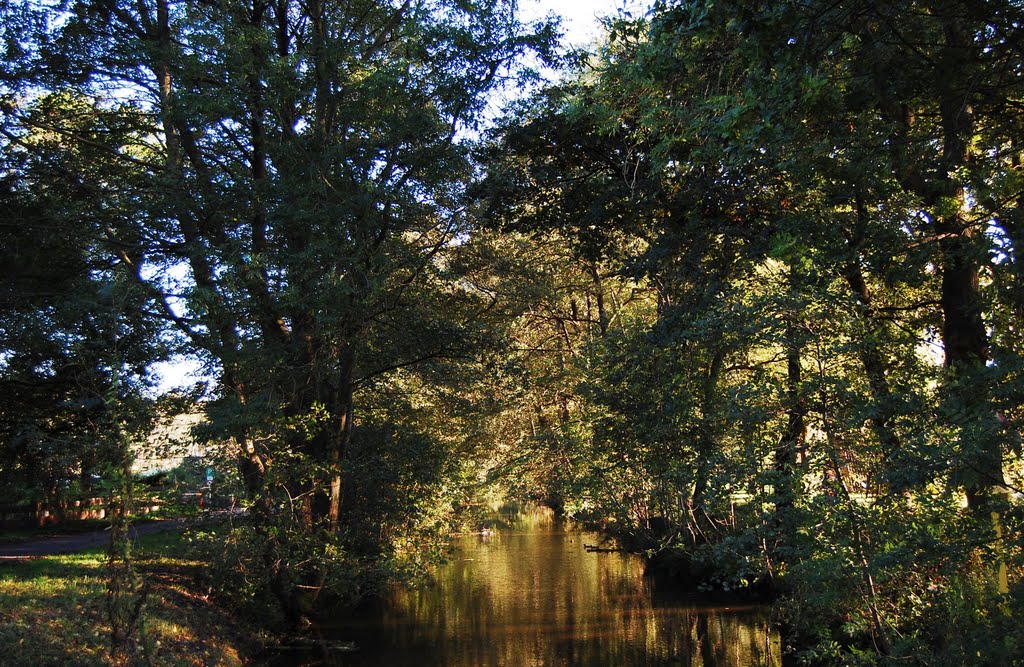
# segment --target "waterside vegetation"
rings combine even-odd
[[[552,22],[521,23],[512,0],[74,0],[67,3],[9,0],[0,21],[0,264],[5,272],[0,315],[0,489],[9,500],[54,500],[101,491],[115,506],[109,566],[112,661],[131,664],[147,647],[146,568],[129,554],[125,521],[134,493],[131,444],[145,440],[163,415],[201,410],[196,436],[218,444],[218,492],[236,499],[248,518],[213,536],[207,546],[220,556],[214,587],[224,604],[272,606],[282,628],[299,628],[322,610],[421,574],[442,553],[450,533],[480,529],[473,511],[488,492],[541,503],[594,526],[695,588],[774,595],[789,659],[809,664],[1000,665],[1024,663],[1024,483],[1021,430],[1024,419],[1024,178],[1022,144],[1024,10],[1012,0],[656,1],[645,15],[609,17],[604,39],[589,52],[562,53]],[[202,363],[203,379],[191,391],[154,398],[153,366],[182,357]],[[488,100],[515,87],[522,95],[497,117]],[[558,81],[544,83],[530,67],[558,68]]]

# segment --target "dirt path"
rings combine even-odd
[[[110,531],[104,530],[95,531],[14,543],[0,543],[0,560],[20,559],[43,556],[71,553],[108,546]],[[184,523],[179,520],[161,520],[144,523],[131,528],[131,535],[136,537],[181,527]]]

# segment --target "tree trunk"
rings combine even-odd
[[[858,344],[858,355],[867,377],[875,409],[870,421],[882,447],[884,457],[888,457],[901,448],[899,436],[895,432],[892,426],[891,388],[887,376],[887,365],[873,335],[879,328],[871,313],[871,296],[865,279],[858,263],[854,260],[847,264],[843,271],[844,277],[858,302],[857,312],[866,325],[868,335]]]
[[[996,536],[1002,533],[996,498],[1005,493],[1002,465],[1002,448],[998,437],[977,437],[981,434],[994,434],[996,417],[989,401],[990,386],[984,376],[989,358],[988,337],[983,316],[983,302],[979,287],[980,267],[986,255],[975,239],[976,229],[970,218],[970,201],[959,175],[972,161],[971,144],[977,134],[972,100],[977,90],[976,72],[979,64],[978,44],[962,16],[940,11],[947,8],[937,7],[933,13],[941,23],[943,40],[929,76],[941,130],[941,153],[934,162],[921,164],[920,154],[906,151],[907,147],[924,143],[910,141],[915,114],[905,102],[887,93],[885,71],[875,71],[881,112],[894,124],[895,132],[889,143],[900,183],[920,198],[923,209],[931,214],[939,250],[935,263],[941,271],[940,301],[943,319],[942,338],[945,351],[946,389],[952,424],[959,429],[961,482],[971,511],[982,526],[987,524]],[[868,51],[879,50],[882,45],[869,30],[863,34]],[[1006,590],[1005,563],[998,564],[999,589]]]
[[[948,210],[950,202],[958,202],[956,209],[937,216],[936,229],[941,240],[941,305],[943,316],[942,334],[951,400],[961,434],[960,439],[964,486],[969,508],[981,523],[988,523],[997,538],[1001,533],[1001,518],[996,500],[1005,493],[1000,438],[979,436],[998,431],[995,414],[989,402],[989,383],[983,378],[989,358],[988,336],[982,314],[983,304],[979,283],[981,256],[973,240],[974,229],[969,220],[969,205],[966,190],[952,175],[971,162],[970,142],[975,130],[968,83],[962,75],[942,78],[939,105],[943,137],[942,165],[936,189]],[[960,20],[950,19],[944,27],[945,43],[940,58],[944,63],[970,63],[972,38]],[[997,579],[1000,592],[1008,592],[1006,564],[1001,560],[997,566]]]
[[[715,350],[704,381],[701,405],[702,410],[693,495],[689,504],[691,516],[695,516],[695,512],[703,507],[704,497],[708,489],[710,470],[710,463],[713,456],[713,451],[717,444],[716,430],[713,417],[718,386],[725,357],[724,347],[721,343],[721,335],[715,346]]]
[[[330,495],[328,515],[331,533],[337,533],[340,525],[343,490],[343,478],[340,464],[345,458],[352,433],[354,400],[353,385],[355,356],[351,345],[347,345],[341,352],[336,405],[337,430],[331,439],[331,447],[327,454],[327,458],[332,470],[332,477],[330,481]]]
[[[782,513],[792,507],[796,494],[794,480],[798,453],[803,446],[806,435],[806,407],[800,386],[802,381],[801,354],[803,345],[794,321],[787,324],[785,338],[787,369],[786,389],[784,403],[787,416],[786,424],[775,452],[774,466],[776,475],[775,494],[775,507],[777,513]]]

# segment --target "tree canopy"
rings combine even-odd
[[[102,432],[116,413],[144,430],[147,367],[176,353],[201,359],[215,382],[203,400],[206,437],[229,443],[252,521],[234,536],[240,581],[259,582],[294,622],[326,599],[364,594],[374,579],[353,574],[415,568],[493,485],[595,525],[697,587],[775,593],[795,651],[819,663],[1009,664],[1020,659],[1022,340],[1021,105],[1024,10],[1010,1],[778,2],[660,0],[643,16],[610,17],[595,51],[560,59],[553,23],[522,24],[512,0],[262,0],[81,1],[54,9],[31,1],[4,4],[5,63],[0,67],[4,282],[0,359],[5,470],[29,471],[50,496],[69,474],[86,479],[104,456]],[[492,95],[525,82],[527,61],[560,68],[559,80],[531,87],[495,119]]]

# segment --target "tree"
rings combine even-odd
[[[95,146],[97,164],[135,168],[139,175],[123,181],[113,214],[130,223],[117,229],[118,265],[158,305],[163,319],[216,371],[220,384],[211,412],[222,436],[233,439],[246,488],[262,527],[269,580],[288,615],[297,618],[299,592],[324,579],[318,574],[289,572],[289,559],[274,557],[312,536],[336,539],[347,530],[343,507],[360,392],[369,396],[378,378],[423,361],[464,356],[457,337],[442,340],[447,325],[424,309],[431,290],[453,290],[443,263],[467,230],[459,195],[471,170],[465,140],[486,105],[486,93],[510,77],[516,57],[531,49],[548,58],[552,26],[522,26],[514,17],[514,3],[494,0],[479,2],[233,2],[215,6],[201,2],[101,3],[88,0],[71,4],[64,20],[36,34],[35,48],[18,59],[17,80],[94,95],[104,122],[132,126],[134,146],[97,141],[76,131],[69,116],[49,123],[71,143]],[[453,303],[470,310],[444,316],[471,318],[475,297],[455,291]],[[31,125],[30,114],[12,102],[16,122]],[[289,530],[306,535],[290,543]],[[284,532],[269,529],[283,520]],[[100,187],[85,174],[87,187]]]
[[[13,500],[60,502],[99,494],[93,483],[122,453],[106,436],[111,409],[136,413],[134,420],[144,422],[147,366],[164,354],[158,323],[147,315],[150,303],[146,296],[125,283],[117,268],[115,231],[122,224],[110,211],[117,206],[117,191],[105,183],[130,182],[134,175],[129,171],[105,168],[87,141],[100,137],[113,146],[131,140],[124,126],[104,124],[102,115],[90,99],[61,93],[41,97],[25,111],[27,123],[20,133],[13,124],[4,124],[3,182],[0,196],[5,214],[0,230],[4,269],[3,314],[0,324],[0,348],[3,360],[0,381],[4,397],[3,419],[4,451],[11,457],[4,467]],[[57,118],[71,118],[83,142],[72,142],[50,125]],[[123,386],[110,395],[116,377],[124,378]],[[116,358],[110,342],[114,336],[118,341]]]
[[[772,577],[795,596],[793,628],[894,656],[925,649],[906,634],[922,627],[935,647],[951,645],[925,618],[964,586],[972,590],[972,605],[995,612],[1008,581],[978,560],[1008,563],[1021,537],[991,512],[1017,512],[1003,491],[1004,467],[1017,441],[1008,400],[1018,389],[1011,249],[1016,203],[1012,116],[1020,81],[1010,56],[1021,22],[1009,4],[909,3],[883,8],[870,3],[796,4],[664,2],[643,19],[611,21],[609,41],[593,61],[500,142],[488,184],[508,206],[509,227],[534,230],[557,229],[582,247],[614,230],[632,251],[622,264],[657,290],[659,308],[626,343],[610,347],[586,368],[584,413],[596,414],[593,433],[608,433],[603,449],[585,440],[589,459],[616,471],[618,489],[629,489],[633,516],[683,497],[709,512],[700,531],[675,531],[690,540],[658,540],[654,547],[711,565],[711,575],[731,582]],[[897,582],[928,576],[939,592],[920,608]],[[688,524],[684,513],[667,511],[669,533]],[[709,474],[722,496],[699,500]],[[936,533],[950,544],[947,550],[921,546]],[[955,651],[964,656],[979,638],[962,636]],[[611,497],[600,509],[612,514],[628,504]],[[1001,633],[999,616],[977,634]],[[723,521],[732,500],[746,507]],[[923,351],[941,344],[944,359]],[[579,196],[590,186],[601,196]]]

